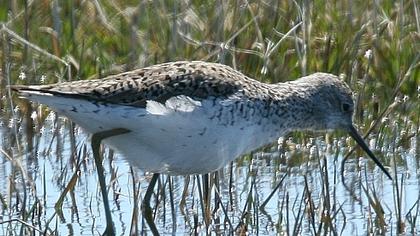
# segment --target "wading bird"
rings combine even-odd
[[[148,206],[159,172],[174,175],[202,174],[218,170],[236,158],[262,146],[273,142],[279,137],[296,130],[330,130],[341,129],[348,132],[387,176],[391,176],[370,150],[354,127],[352,121],[354,105],[349,87],[335,75],[324,73],[317,73],[286,83],[267,84],[250,78],[226,65],[197,61],[180,61],[156,65],[119,74],[100,79],[59,83],[46,85],[10,86],[23,97],[47,105],[57,112],[67,117],[92,134],[92,146],[100,178],[101,187],[107,214],[108,227],[112,227],[101,163],[99,157],[99,146],[102,140],[111,147],[119,151],[129,162],[146,171],[155,173],[152,179],[144,199],[144,205]]]

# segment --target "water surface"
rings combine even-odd
[[[218,186],[212,188],[208,208],[204,202],[204,176],[176,177],[161,176],[152,206],[155,212],[155,221],[161,233],[182,235],[197,232],[204,235],[206,231],[220,234],[247,232],[254,235],[293,234],[297,233],[307,235],[323,232],[346,235],[362,235],[385,232],[395,234],[398,230],[398,220],[399,214],[407,232],[417,232],[418,225],[420,184],[417,136],[411,136],[403,146],[395,142],[403,136],[397,135],[396,139],[384,138],[382,147],[375,146],[378,141],[373,135],[368,141],[371,147],[390,170],[395,180],[390,180],[361,152],[357,152],[346,162],[342,180],[341,167],[343,157],[353,143],[348,136],[340,134],[328,135],[328,145],[323,134],[289,135],[278,143],[241,158],[209,178]],[[0,167],[0,185],[3,207],[1,220],[9,223],[0,224],[0,235],[36,230],[73,235],[89,235],[101,233],[105,227],[105,218],[96,170],[91,152],[88,134],[65,119],[51,113],[40,123],[38,112],[34,112],[31,119],[37,132],[30,134],[23,128],[28,121],[21,117],[17,110],[15,118],[3,122],[1,133],[3,158]],[[151,175],[129,165],[122,156],[104,147],[104,161],[113,219],[118,235],[127,235],[135,225],[140,232],[150,232],[140,212],[132,216],[146,190]],[[22,215],[22,211],[26,212],[26,221],[31,228],[26,227],[15,219]],[[14,137],[19,145],[8,146]],[[61,207],[55,207],[61,196],[63,200]],[[415,126],[411,126],[409,132],[417,132]],[[28,143],[32,143],[32,149],[28,150]],[[270,200],[264,201],[274,192]]]

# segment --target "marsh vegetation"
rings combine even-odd
[[[161,234],[186,234],[199,233],[282,235],[341,235],[414,234],[420,230],[420,168],[419,147],[420,75],[419,71],[420,45],[420,6],[418,1],[331,1],[140,1],[11,1],[0,4],[0,96],[0,235],[97,235],[105,229],[105,217],[88,135],[75,124],[44,107],[18,98],[6,86],[10,84],[41,84],[94,78],[162,62],[180,60],[204,60],[227,64],[258,80],[275,83],[290,80],[318,71],[330,72],[341,76],[355,92],[356,110],[354,121],[377,156],[391,172],[393,180],[389,180],[366,156],[344,132],[324,133],[292,133],[272,145],[240,158],[217,173],[201,176],[160,177],[152,199],[154,219]],[[121,156],[104,146],[102,150],[112,213],[117,233],[121,235],[150,233],[140,209],[141,201],[151,175],[128,165]]]

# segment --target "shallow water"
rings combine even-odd
[[[204,176],[181,177],[161,176],[152,206],[155,212],[155,221],[161,234],[177,234],[182,235],[197,232],[203,235],[208,232],[225,234],[247,232],[253,235],[296,234],[310,235],[320,232],[357,235],[376,234],[383,232],[397,234],[398,214],[400,208],[401,221],[404,225],[403,232],[414,233],[420,229],[419,218],[420,181],[419,162],[417,157],[418,137],[412,135],[404,145],[398,146],[395,141],[404,138],[400,135],[382,139],[382,148],[376,147],[377,139],[369,138],[369,143],[392,173],[394,180],[390,180],[361,152],[357,152],[358,159],[350,158],[345,165],[343,185],[341,174],[341,165],[344,155],[348,152],[349,140],[347,136],[329,135],[330,144],[325,144],[324,135],[311,137],[310,133],[303,138],[299,135],[291,136],[275,145],[241,158],[217,173],[216,181],[222,204],[217,203],[216,188],[212,188],[209,209],[201,202]],[[72,131],[70,122],[51,113],[43,120],[35,111],[31,118],[39,132],[30,135],[24,129],[27,120],[20,117],[3,122],[0,134],[2,142],[2,157],[0,165],[0,191],[3,205],[0,229],[0,235],[23,232],[44,231],[49,233],[58,232],[62,235],[96,235],[102,232],[106,226],[102,201],[88,135],[76,126]],[[133,210],[141,204],[134,196],[136,185],[140,183],[140,198],[144,195],[151,174],[145,173],[133,167],[133,173],[123,157],[105,148],[104,163],[113,218],[118,235],[127,235],[135,224],[140,232],[150,232],[141,214],[136,215],[137,223],[133,223]],[[279,183],[279,187],[265,206],[260,207]],[[28,227],[13,219],[22,219],[23,209]],[[54,208],[64,192],[64,201],[62,207]],[[13,145],[10,149],[10,142],[15,136],[20,146]],[[33,146],[30,153],[24,150],[31,141]],[[418,128],[413,125],[407,130],[415,134]],[[384,215],[374,209],[375,204],[382,208]],[[64,189],[74,183],[69,192]],[[401,195],[401,199],[397,200],[397,193]],[[182,195],[186,185],[186,195]],[[14,127],[20,127],[15,133]]]

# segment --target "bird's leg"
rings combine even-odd
[[[154,236],[155,235],[159,235],[158,231],[154,222],[152,209],[150,205],[150,201],[153,193],[154,188],[159,177],[159,173],[154,173],[146,191],[142,204],[142,212],[150,229]]]
[[[212,185],[210,179],[212,175],[213,174],[203,174],[202,176],[203,184],[202,189],[203,187],[203,198],[204,204],[203,202],[204,210],[205,213],[204,218],[206,223],[206,227],[209,227],[211,219],[210,201],[211,197],[211,191]]]
[[[105,231],[102,235],[115,235],[115,230],[112,219],[108,198],[108,194],[105,181],[104,169],[102,163],[102,159],[100,153],[100,145],[103,140],[110,137],[119,135],[124,134],[131,131],[123,128],[117,128],[115,129],[107,130],[96,133],[92,135],[91,141],[91,145],[94,158],[97,169],[98,177],[104,204],[106,220],[106,227]]]

